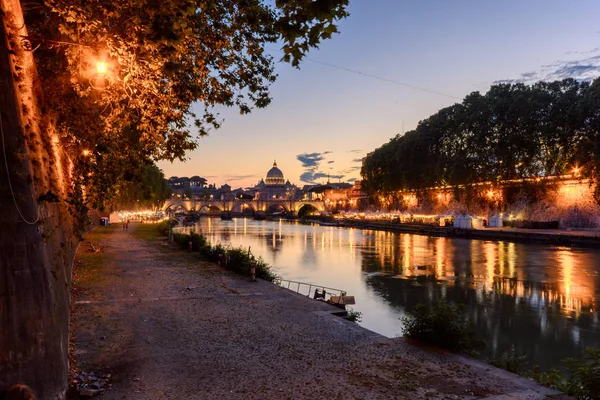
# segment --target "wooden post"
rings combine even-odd
[[[256,266],[253,262],[250,267],[250,280],[251,282],[255,282],[256,280]]]

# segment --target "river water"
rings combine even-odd
[[[354,309],[363,313],[360,325],[389,337],[400,336],[402,331],[402,318],[418,304],[442,300],[455,304],[464,303],[468,318],[476,324],[478,335],[488,343],[481,356],[487,360],[497,356],[514,346],[518,354],[526,354],[530,365],[539,365],[543,370],[559,366],[561,358],[580,357],[586,347],[600,347],[600,250],[483,240],[434,237],[351,228],[314,225],[283,221],[257,221],[241,218],[225,221],[214,218],[202,218],[194,229],[208,238],[211,243],[246,247],[271,265],[275,273],[283,278],[342,289],[357,299]]]

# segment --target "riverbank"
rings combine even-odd
[[[84,371],[100,371],[111,374],[112,386],[101,395],[102,399],[205,398],[250,399],[389,398],[474,399],[478,398],[541,399],[557,393],[525,379],[480,362],[444,352],[415,346],[402,339],[389,339],[333,315],[336,308],[263,281],[255,283],[198,259],[196,254],[182,251],[153,235],[154,226],[131,224],[128,231],[112,226],[98,228],[87,237],[78,254],[73,295],[73,354],[76,367]]]
[[[498,240],[525,243],[536,243],[560,246],[596,248],[600,248],[600,230],[543,229],[502,228],[460,229],[449,226],[444,227],[431,225],[348,219],[336,219],[325,222],[310,219],[305,221],[334,226],[387,231],[432,236],[456,237],[469,239]]]

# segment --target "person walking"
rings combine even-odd
[[[129,220],[128,218],[126,221],[125,229],[128,230],[128,226],[130,221]]]

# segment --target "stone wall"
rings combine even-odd
[[[505,218],[545,222],[558,220],[563,228],[596,228],[600,226],[600,208],[593,195],[593,187],[588,180],[564,177],[537,181],[512,182],[501,185],[477,185],[469,187],[453,188],[449,187],[402,193],[398,208],[414,214],[438,215],[454,211],[458,214],[478,215],[483,217],[502,212]]]

